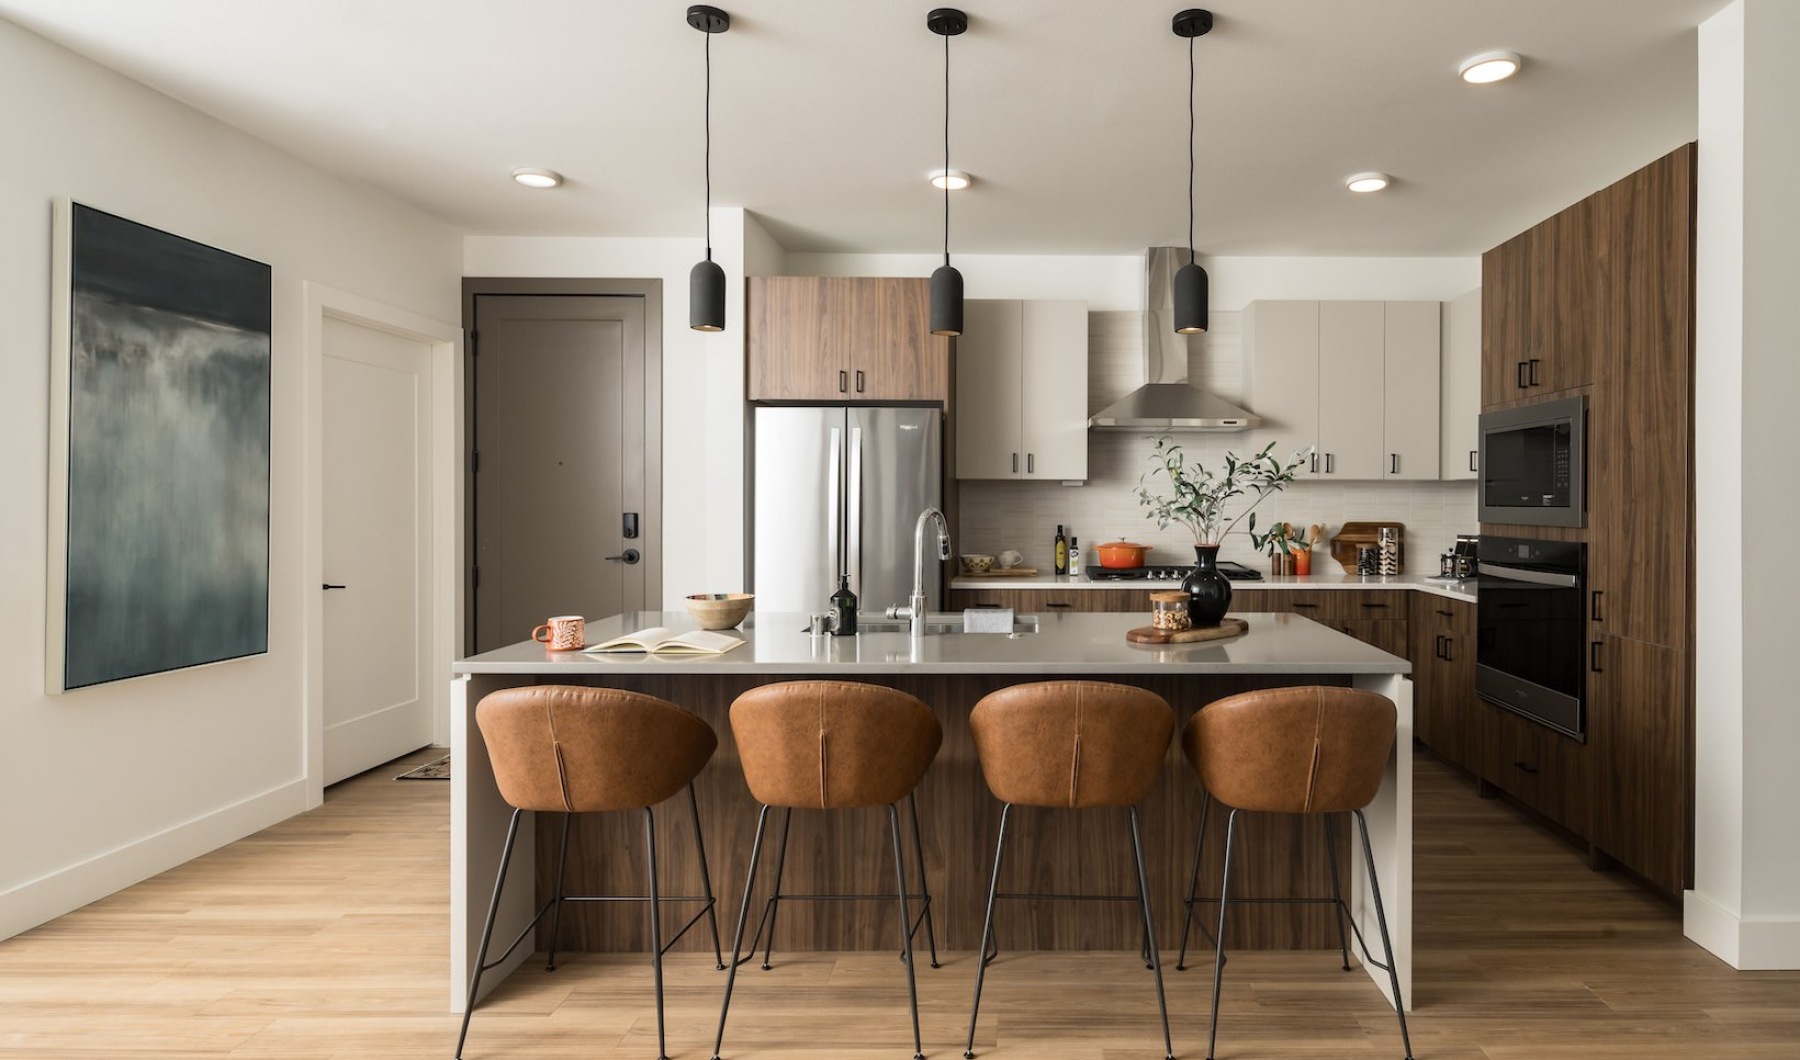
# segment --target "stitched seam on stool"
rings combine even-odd
[[[827,746],[828,734],[826,724],[826,709],[824,693],[821,691],[818,698],[819,771],[819,786],[820,808],[828,808],[828,759]]]
[[[1083,690],[1078,687],[1074,690],[1075,708],[1075,728],[1072,758],[1068,805],[1072,808],[1078,805],[1082,741],[1082,729],[1083,709],[1082,698]]]
[[[566,812],[573,812],[573,806],[569,791],[567,773],[563,751],[556,725],[554,708],[546,707],[545,713],[547,725],[550,731],[553,755],[556,763],[558,785]]]

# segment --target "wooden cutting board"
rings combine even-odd
[[[1400,561],[1403,570],[1405,557],[1404,524],[1392,521],[1345,522],[1330,543],[1330,553],[1346,573],[1357,574],[1357,553],[1360,546],[1378,546],[1379,530],[1384,527],[1394,527],[1400,531]]]
[[[1241,618],[1225,617],[1217,627],[1176,631],[1160,630],[1153,627],[1140,627],[1129,630],[1125,636],[1129,643],[1157,645],[1194,643],[1230,638],[1244,633],[1248,627],[1247,621]]]
[[[996,567],[979,574],[964,572],[959,577],[975,578],[1037,577],[1038,572],[1035,567],[1024,567],[1002,568]]]

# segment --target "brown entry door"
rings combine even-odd
[[[660,528],[646,501],[649,457],[659,446],[646,436],[646,314],[644,298],[626,296],[477,294],[474,299],[476,343],[471,400],[475,571],[471,580],[473,650],[485,651],[525,639],[547,616],[577,614],[593,619],[659,604]]]

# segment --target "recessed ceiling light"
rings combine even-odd
[[[1465,82],[1476,84],[1485,84],[1500,81],[1512,76],[1519,70],[1522,60],[1517,53],[1506,51],[1491,51],[1474,56],[1464,61],[1459,68],[1460,75]]]
[[[559,174],[551,170],[536,168],[517,168],[512,171],[511,176],[519,184],[526,187],[538,189],[555,188],[562,184],[564,178]]]
[[[1391,182],[1391,178],[1385,174],[1377,172],[1365,172],[1352,175],[1346,179],[1345,184],[1349,191],[1360,193],[1369,193],[1376,192],[1386,189]]]
[[[968,187],[972,181],[970,175],[963,171],[955,169],[939,169],[931,171],[928,176],[933,187],[942,190],[962,190]]]

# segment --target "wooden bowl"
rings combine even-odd
[[[752,607],[754,598],[752,594],[742,593],[720,593],[716,594],[696,594],[688,596],[685,601],[688,612],[700,628],[708,630],[722,630],[736,627],[745,619]]]

